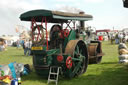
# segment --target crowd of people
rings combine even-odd
[[[6,43],[4,39],[0,38],[0,51],[4,51],[6,47]]]
[[[17,40],[16,45],[17,43],[17,50],[20,46],[21,45],[23,47],[24,51],[24,55],[29,56],[31,55],[31,49],[32,43],[31,39],[26,39],[28,40],[22,40],[22,42],[19,41],[21,40]]]
[[[111,34],[110,38],[111,40],[111,44],[115,43],[116,44],[122,43],[126,43],[127,39],[126,38],[126,34],[124,33],[118,33],[114,34],[115,33]]]

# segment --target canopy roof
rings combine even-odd
[[[66,12],[54,11],[46,10],[40,9],[42,10],[32,10],[24,13],[20,15],[20,19],[23,21],[31,21],[33,17],[34,18],[35,18],[37,22],[41,22],[42,21],[42,17],[46,17],[47,18],[47,22],[56,23],[67,22],[68,20],[72,20],[85,21],[92,20],[92,15],[84,14],[70,13]]]

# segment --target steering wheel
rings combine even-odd
[[[64,37],[68,37],[70,31],[67,29],[62,30],[64,31]]]
[[[42,25],[37,25],[33,27],[32,34],[32,42],[35,44],[42,42],[44,39],[44,31]]]

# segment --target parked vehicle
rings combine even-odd
[[[37,74],[41,75],[43,77],[48,77],[50,67],[54,66],[61,67],[62,69],[62,73],[65,77],[72,78],[81,74],[85,73],[87,69],[88,63],[100,63],[103,55],[102,50],[102,46],[100,41],[94,41],[90,40],[89,42],[90,33],[84,26],[84,21],[92,20],[92,15],[84,14],[84,12],[79,13],[81,14],[62,12],[58,11],[42,10],[34,10],[26,12],[22,14],[21,13],[20,19],[23,21],[30,21],[31,23],[31,28],[32,30],[31,35],[33,44],[32,48],[33,56],[33,65]],[[55,24],[51,27],[49,35],[49,40],[48,37],[48,29],[47,24],[50,24],[48,23],[52,23]],[[80,23],[80,27],[76,26],[76,21],[79,21]],[[71,24],[71,22],[73,24],[73,28]]]

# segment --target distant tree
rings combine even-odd
[[[7,35],[2,35],[2,37],[5,37]]]

